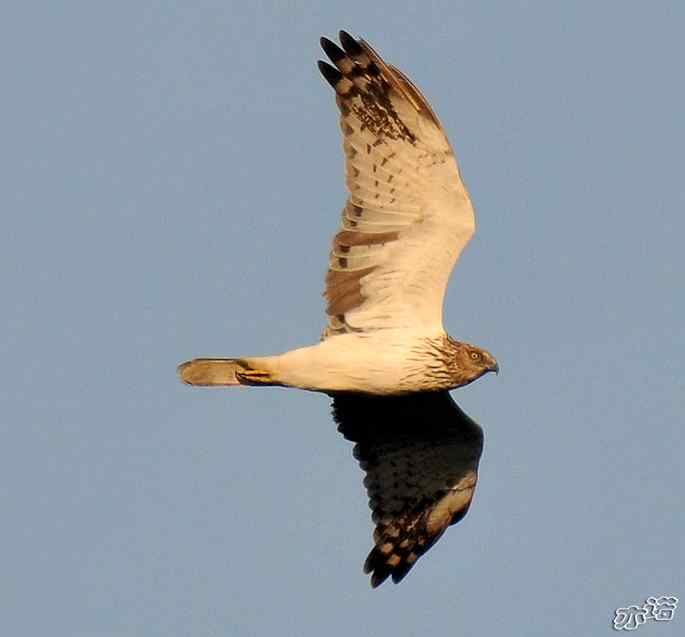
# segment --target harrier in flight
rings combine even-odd
[[[374,524],[374,545],[364,566],[374,588],[390,577],[398,583],[443,533],[466,514],[474,494],[483,439],[482,429],[460,410],[447,392],[499,369],[497,361],[487,350],[450,338],[443,327],[442,310],[447,283],[455,262],[475,231],[474,209],[442,126],[426,99],[402,72],[385,62],[366,42],[341,31],[340,46],[323,37],[320,43],[333,65],[320,61],[319,70],[335,91],[340,117],[349,197],[343,210],[340,229],[333,238],[325,287],[327,323],[319,343],[272,356],[231,358],[198,358],[179,365],[182,382],[197,386],[285,386],[326,393],[333,398],[333,415],[343,436],[356,443],[354,453],[364,471]]]

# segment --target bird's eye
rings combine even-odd
[[[470,356],[472,360],[477,361],[481,359],[481,355],[479,352],[475,352],[475,351],[470,353]]]

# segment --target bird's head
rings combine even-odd
[[[499,373],[499,364],[492,354],[481,348],[465,343],[460,343],[455,353],[455,367],[462,372],[464,379],[463,384],[469,383],[477,379],[488,372],[492,372]]]

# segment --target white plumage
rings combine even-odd
[[[385,63],[367,43],[340,32],[342,48],[322,37],[322,46],[335,66],[319,62],[320,71],[336,91],[346,164],[346,183],[350,194],[343,211],[340,229],[333,239],[325,288],[327,323],[320,343],[274,356],[259,357],[195,359],[178,366],[183,382],[200,386],[279,385],[329,393],[333,398],[333,415],[343,436],[356,443],[355,454],[367,476],[365,481],[375,522],[374,545],[364,566],[374,588],[390,577],[398,583],[447,528],[465,516],[474,495],[483,440],[481,428],[459,409],[446,390],[467,384],[499,366],[488,351],[449,338],[443,327],[442,310],[448,279],[456,261],[475,230],[474,210],[443,129],[425,98],[400,71]]]
[[[196,359],[179,367],[183,381],[193,385],[276,384],[323,392],[354,391],[387,395],[434,389],[446,389],[463,385],[497,366],[489,353],[448,338],[443,326],[442,311],[448,279],[456,261],[475,230],[474,211],[451,148],[438,120],[425,98],[400,71],[385,63],[369,45],[342,32],[343,49],[324,38],[321,45],[337,67],[319,62],[322,73],[335,89],[346,160],[346,183],[350,194],[342,214],[341,228],[333,240],[325,289],[327,324],[320,343],[275,356],[234,359]]]

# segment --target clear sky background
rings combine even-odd
[[[2,172],[0,412],[0,633],[68,637],[288,635],[607,635],[616,607],[642,603],[648,595],[684,595],[685,307],[684,53],[685,5],[681,2],[246,2],[17,2],[3,11],[0,42]],[[361,472],[330,419],[328,397],[285,389],[194,391],[177,382],[175,365],[191,356],[269,354],[317,341],[324,322],[321,293],[330,240],[346,197],[334,95],[316,69],[319,35],[335,36],[341,27],[364,37],[419,84],[439,114],[456,151],[477,211],[478,233],[463,255],[447,293],[445,325],[453,336],[491,349],[503,369],[452,395],[484,427],[486,439],[476,497],[466,520],[451,529],[400,585],[371,590],[360,568],[371,545],[371,526]],[[683,635],[685,607],[671,624],[646,624],[639,634]]]

